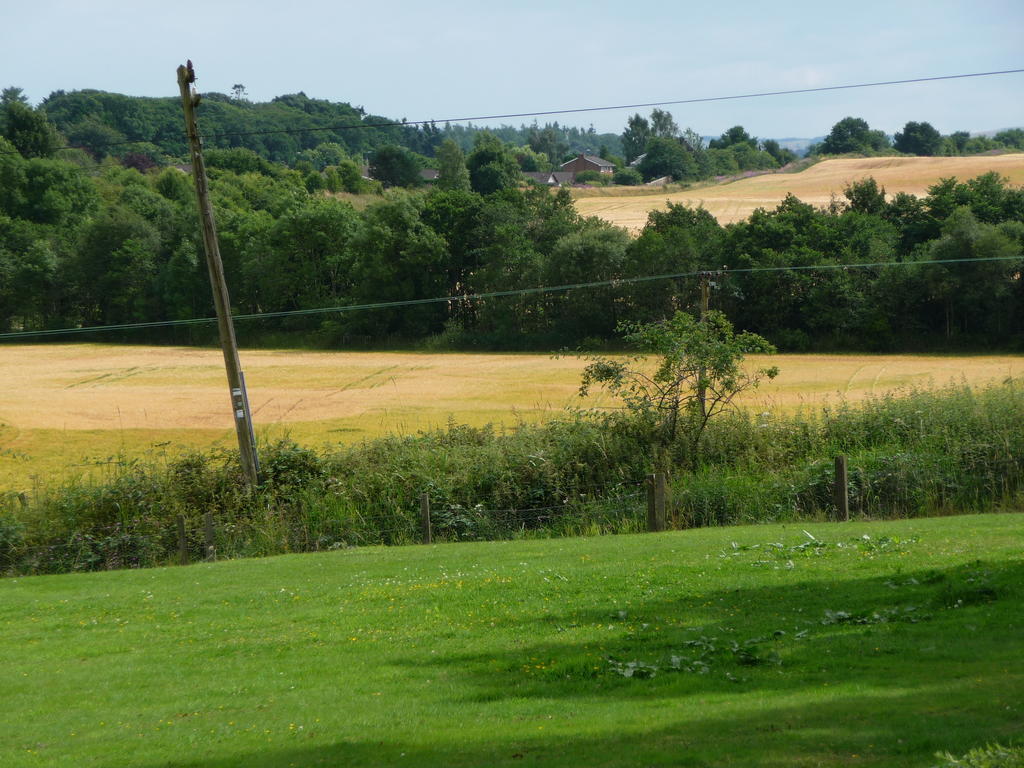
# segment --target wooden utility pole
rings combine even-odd
[[[191,86],[196,79],[192,64],[189,60],[186,66],[179,66],[177,72],[190,148],[193,176],[198,200],[199,214],[212,289],[218,320],[219,332],[229,386],[242,467],[248,484],[253,487],[259,483],[259,467],[247,395],[238,355],[236,339],[230,309],[230,301],[223,270],[202,150],[202,144],[195,118],[195,107],[199,104],[200,96]]]

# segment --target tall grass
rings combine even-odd
[[[412,543],[420,539],[420,496],[429,495],[436,537],[443,539],[478,539],[603,533],[641,529],[644,512],[642,480],[653,464],[648,435],[625,415],[577,412],[543,425],[523,424],[504,430],[457,425],[409,436],[395,436],[317,452],[285,440],[261,447],[263,485],[253,493],[245,490],[235,454],[196,453],[157,462],[125,462],[105,478],[39,490],[26,504],[13,495],[0,500],[0,571],[30,573],[145,566],[171,562],[178,552],[174,518],[184,514],[193,558],[202,552],[201,517],[209,511],[217,520],[216,545],[220,556],[252,556],[363,545]],[[738,411],[709,425],[698,462],[691,461],[684,439],[670,448],[671,520],[676,527],[826,518],[833,512],[833,456],[849,456],[851,514],[873,518],[906,517],[961,511],[984,511],[1019,502],[1024,484],[1024,393],[1014,380],[978,391],[965,385],[932,390],[917,390],[785,417]]]

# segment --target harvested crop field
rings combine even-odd
[[[0,369],[5,385],[0,394],[0,489],[24,489],[98,471],[112,462],[148,453],[235,444],[222,356],[217,349],[80,344],[5,347]],[[317,352],[242,350],[258,435],[268,438],[289,435],[300,442],[316,446],[444,425],[449,419],[474,425],[544,419],[570,405],[612,404],[600,397],[582,401],[576,395],[583,360],[534,354],[439,354],[404,352]],[[779,355],[772,361],[781,368],[781,376],[746,399],[752,408],[792,410],[892,391],[901,387],[965,381],[980,383],[1024,375],[1023,356],[829,355]]]
[[[723,225],[746,219],[757,207],[772,209],[789,193],[813,205],[827,205],[833,196],[842,197],[844,186],[871,176],[890,195],[901,192],[922,196],[941,178],[955,177],[963,181],[994,170],[1015,185],[1024,184],[1024,153],[988,156],[954,157],[888,157],[826,160],[798,173],[765,174],[732,182],[658,194],[644,188],[622,187],[574,191],[576,208],[583,216],[596,216],[636,232],[644,227],[649,211],[666,208],[666,202],[706,207]]]

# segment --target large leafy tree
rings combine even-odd
[[[555,242],[544,265],[543,280],[546,285],[559,285],[615,279],[623,274],[627,250],[632,240],[627,231],[596,218],[585,220]],[[606,338],[612,335],[620,318],[622,289],[612,286],[602,286],[548,295],[548,313],[559,337],[571,343],[588,337]]]
[[[932,156],[938,154],[942,145],[942,136],[930,123],[910,121],[906,123],[903,130],[894,134],[894,148],[901,152],[921,156]]]
[[[4,136],[24,158],[41,158],[51,156],[62,144],[61,138],[53,124],[49,122],[45,113],[31,108],[16,97],[10,97],[0,107],[0,124]]]
[[[758,141],[756,137],[751,137],[742,126],[738,125],[732,127],[726,131],[717,139],[712,139],[709,143],[709,148],[716,149],[726,149],[735,145],[743,143],[748,144],[752,149],[757,149],[758,145]]]
[[[528,145],[534,152],[546,155],[550,163],[558,165],[568,151],[569,146],[560,133],[551,126],[545,126],[542,130],[535,125],[529,130],[527,138]]]
[[[156,228],[142,217],[126,208],[115,206],[108,209],[84,228],[74,266],[83,316],[90,323],[106,324],[150,320],[156,300],[154,293],[156,282],[156,255],[160,249],[160,238]]]
[[[445,296],[445,264],[447,252],[443,239],[422,220],[422,198],[402,190],[393,190],[380,202],[364,210],[362,223],[352,239],[351,300],[357,304],[428,299]],[[357,333],[380,337],[394,334],[406,338],[417,338],[442,331],[445,318],[445,304],[427,303],[397,308],[385,308],[346,315],[343,320],[347,329]]]
[[[651,132],[653,137],[672,138],[677,138],[680,134],[680,129],[670,112],[655,108],[651,114]]]
[[[481,194],[489,194],[516,186],[521,178],[519,165],[510,147],[495,135],[484,131],[476,137],[474,147],[466,162],[469,172],[472,189]]]
[[[696,178],[698,174],[697,165],[692,155],[678,139],[655,137],[648,142],[645,155],[637,167],[646,180],[667,176],[676,181]]]
[[[639,114],[635,114],[627,120],[627,126],[621,137],[625,162],[630,163],[644,153],[648,142],[653,135],[651,126],[647,119]]]
[[[404,148],[396,145],[385,145],[377,149],[371,157],[369,167],[371,176],[382,183],[386,187],[410,187],[417,186],[422,182],[419,163],[414,155]]]
[[[889,145],[888,139],[882,131],[872,130],[867,122],[860,118],[846,117],[835,124],[828,135],[818,147],[821,152],[827,154],[860,153],[867,153],[886,149]]]
[[[436,153],[439,175],[436,183],[438,188],[455,191],[468,191],[470,187],[470,178],[462,149],[451,139],[445,139],[438,148]]]

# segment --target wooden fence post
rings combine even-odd
[[[178,514],[176,518],[177,537],[178,541],[179,559],[181,565],[187,565],[189,560],[185,523],[185,518],[183,514]]]
[[[845,455],[840,455],[835,457],[835,484],[834,491],[835,503],[837,511],[837,519],[841,521],[849,521],[849,507],[848,484],[847,459]]]
[[[423,493],[420,497],[421,518],[423,542],[426,544],[432,544],[432,530],[429,494]]]
[[[648,532],[658,532],[666,530],[666,481],[664,473],[655,473],[648,476],[647,490],[648,506]]]
[[[209,562],[215,561],[216,557],[216,550],[215,546],[213,518],[212,513],[208,512],[204,514],[204,531],[205,559]]]

